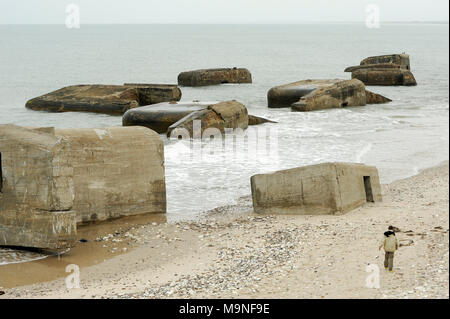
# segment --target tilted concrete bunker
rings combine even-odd
[[[166,197],[163,144],[158,134],[144,127],[118,127],[95,129],[26,128],[13,125],[0,125],[0,172],[0,245],[32,247],[58,250],[73,246],[76,239],[76,228],[77,224],[137,214],[166,212]]]
[[[352,79],[357,79],[361,81],[366,85],[380,85],[395,86],[397,85],[412,86],[418,85],[415,78],[411,71],[410,60],[410,56],[404,53],[402,54],[396,54],[376,56],[369,57],[361,61],[359,66],[352,66],[345,69],[345,72],[352,72]]]
[[[349,80],[335,79],[317,79],[313,80],[309,79],[282,85],[271,88],[267,93],[268,107],[273,108],[291,107],[292,111],[310,111],[334,108],[341,108],[355,106],[364,106],[367,104],[377,104],[390,102],[391,100],[378,94],[366,90],[364,84],[360,81],[356,79]]]
[[[180,102],[160,103],[153,105],[145,106],[129,110],[125,113],[122,119],[123,126],[145,126],[159,133],[166,133],[167,136],[177,138],[176,132],[181,130],[186,132],[190,137],[200,137],[205,130],[209,128],[217,128],[223,133],[226,128],[238,128],[245,129],[250,125],[257,125],[265,123],[273,123],[273,121],[248,114],[247,109],[243,104],[233,100],[234,101],[214,102]],[[194,134],[193,122],[197,120],[201,123],[201,128]]]
[[[339,214],[346,213],[367,202],[378,202],[382,200],[379,178],[376,167],[350,163],[325,163],[279,171],[268,174],[259,174],[251,177],[251,184],[253,204],[255,213],[276,214],[298,214],[302,215]]]
[[[142,106],[152,104],[168,101],[179,101],[182,95],[181,91],[176,85],[166,84],[140,84],[129,83],[122,85],[76,85],[68,86],[32,99],[28,101],[25,106],[30,109],[40,111],[63,112],[89,112],[109,114],[122,114],[128,110]]]

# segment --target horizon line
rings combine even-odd
[[[165,22],[143,23],[139,22],[135,23],[129,22],[123,22],[86,23],[80,23],[83,25],[293,25],[316,24],[364,24],[366,21],[312,21],[308,22],[302,22],[280,23],[276,22],[254,23],[211,23],[207,22],[201,23],[190,23],[186,22],[182,23]],[[449,24],[449,21],[441,20],[431,20],[417,21],[411,20],[413,21],[381,21],[381,24]],[[25,26],[48,25],[52,25],[56,26],[60,25],[64,25],[63,21],[62,23],[0,23],[1,26]]]

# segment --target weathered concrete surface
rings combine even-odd
[[[352,78],[357,79],[368,85],[391,86],[413,86],[418,85],[413,75],[410,70],[396,69],[371,68],[369,69],[364,69],[356,70],[352,72]]]
[[[216,133],[225,134],[225,129],[238,129],[236,128],[247,129],[249,121],[246,107],[242,104],[236,101],[228,101],[210,105],[205,108],[205,109],[193,112],[175,123],[168,128],[167,137],[176,138],[179,136],[195,138],[201,138],[202,136]],[[195,123],[199,123],[200,126],[197,128]]]
[[[376,93],[374,93],[368,90],[365,91],[366,95],[366,103],[369,104],[382,104],[387,103],[392,101],[392,100],[381,95]]]
[[[181,91],[176,85],[142,84],[128,84],[124,85],[77,85],[65,87],[60,89],[30,100],[25,104],[28,109],[57,112],[67,112],[71,111],[103,113],[108,114],[122,114],[129,109],[144,105],[162,102],[163,101],[178,101],[181,97]]]
[[[408,54],[390,54],[392,55],[388,55],[374,56],[363,59],[360,63],[360,65],[391,64],[397,65],[402,69],[410,70],[410,58]]]
[[[345,72],[352,72],[356,70],[362,69],[375,68],[373,67],[382,68],[389,68],[409,70],[411,69],[410,64],[410,60],[409,55],[405,54],[391,54],[393,55],[388,55],[374,56],[366,58],[361,61],[359,66],[352,66],[345,69]]]
[[[157,133],[144,127],[112,127],[110,128],[88,129],[55,129],[55,135],[66,139],[71,145],[69,153],[70,161],[73,168],[73,176],[74,194],[73,209],[77,214],[77,222],[87,222],[146,213],[166,213],[166,197],[163,142]]]
[[[352,72],[358,70],[360,70],[371,69],[375,67],[379,68],[388,69],[400,69],[400,66],[395,64],[388,63],[384,63],[382,64],[376,64],[376,66],[371,64],[369,65],[364,65],[352,66],[348,67],[343,71],[346,72]]]
[[[11,246],[30,247],[57,251],[61,251],[74,246],[77,239],[76,214],[72,211],[44,211],[36,210],[27,213],[23,212],[18,212],[9,210],[4,212],[0,215],[0,246]]]
[[[382,85],[395,86],[400,85],[411,86],[417,84],[415,79],[411,71],[409,54],[391,54],[393,55],[372,56],[361,61],[359,66],[346,67],[345,72],[352,72],[352,78],[361,80],[365,85]]]
[[[163,102],[173,102],[178,101],[182,98],[182,93],[177,85],[169,84],[152,84],[130,83],[125,83],[124,86],[133,87],[137,89],[139,100],[139,105],[142,106],[160,103]]]
[[[295,111],[308,111],[355,106],[362,106],[376,102],[376,103],[389,102],[390,100],[379,95],[365,90],[365,85],[360,81],[356,79],[349,80],[335,79],[323,79],[321,80],[305,80],[291,83],[271,88],[268,92],[268,107],[273,108],[290,107]]]
[[[318,82],[315,80],[303,80],[305,81],[300,81],[282,85],[271,88],[267,93],[268,105],[269,108],[279,108],[290,107],[294,103],[298,102],[300,98],[312,92],[318,88],[320,84],[324,85],[323,81]],[[325,80],[327,85],[331,82]]]
[[[316,107],[320,109],[346,106],[365,105],[366,103],[364,89],[364,84],[358,81],[335,79],[327,79],[325,80],[305,80],[291,83],[275,87],[268,91],[268,106],[272,108],[292,107],[297,110],[312,110]]]
[[[203,111],[208,109],[208,107],[219,103],[221,102],[171,102],[169,103],[161,103],[153,105],[141,107],[129,110],[123,115],[122,122],[123,126],[145,126],[159,133],[167,133],[169,127],[191,114],[195,112]],[[273,121],[256,116],[248,115],[248,125],[256,125],[266,123],[276,123]],[[239,117],[241,113],[237,112],[235,116]],[[204,125],[208,125],[208,121],[201,124]],[[231,120],[232,125],[236,125]],[[233,106],[234,102],[229,105]]]
[[[249,127],[251,125],[258,125],[266,123],[276,123],[278,122],[274,121],[264,118],[252,115],[248,115],[248,119],[249,119],[248,123]]]
[[[76,239],[75,214],[71,211],[74,193],[72,180],[73,176],[73,170],[69,162],[68,151],[71,147],[66,141],[44,132],[24,128],[13,125],[0,125],[0,155],[1,159],[0,208],[0,245],[22,246],[53,249],[58,250],[73,246]]]
[[[333,108],[338,108],[354,106],[362,106],[366,105],[366,98],[365,87],[363,83],[357,80],[336,80],[328,82],[323,82],[319,84],[317,89],[310,93],[300,98],[300,101],[292,104],[290,109],[297,111],[309,111]]]
[[[382,200],[380,183],[377,169],[374,167],[350,163],[326,163],[296,168],[276,172],[269,174],[259,174],[251,177],[251,184],[253,203],[255,213],[274,214],[297,214],[308,215],[331,214],[342,214],[348,212],[369,201],[377,202]],[[369,194],[366,195],[366,184]]]
[[[81,129],[27,128],[10,125],[0,125],[1,188],[0,195],[0,245],[10,245],[42,248],[56,250],[67,248],[74,245],[76,238],[76,224],[81,223],[143,213],[165,213],[166,207],[163,143],[158,134],[146,128],[140,127],[122,127],[95,129]]]
[[[201,86],[214,85],[228,83],[252,83],[252,78],[251,74],[248,69],[242,68],[237,68],[235,67],[233,68],[204,69],[183,72],[178,75],[178,84],[184,86]]]
[[[215,102],[210,103],[204,102],[191,102],[193,103],[186,102],[172,102],[168,103],[161,103],[137,108],[129,110],[123,115],[122,122],[123,126],[145,126],[159,133],[166,133],[170,126],[193,112],[205,109],[208,106]]]

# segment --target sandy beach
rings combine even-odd
[[[80,289],[67,289],[64,276],[66,264],[77,263],[77,258],[66,256],[17,265],[0,266],[0,279],[21,271],[31,278],[29,282],[14,288],[14,282],[0,283],[0,290],[6,292],[0,298],[421,298],[449,298],[449,163],[445,162],[435,167],[424,170],[417,175],[383,186],[383,202],[366,205],[342,216],[263,216],[252,214],[251,198],[242,198],[237,205],[217,209],[208,213],[207,217],[197,221],[174,223],[155,222],[124,226],[117,224],[90,238],[87,232],[80,231],[89,241],[85,244],[80,243],[77,249],[91,247],[91,254],[98,254],[102,260],[80,263]],[[401,246],[394,259],[394,273],[388,273],[383,266],[384,253],[377,249],[383,233],[390,224],[400,229],[397,233]],[[365,268],[370,264],[379,266],[380,288],[366,288],[366,279],[369,275]],[[48,272],[59,278],[48,282],[49,276],[38,275]]]

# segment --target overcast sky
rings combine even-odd
[[[80,22],[85,24],[100,23],[249,23],[299,23],[322,22],[360,22],[366,20],[366,5],[371,4],[377,4],[380,9],[380,21],[448,21],[449,0],[374,0],[370,1],[362,0],[66,0],[0,0],[0,24],[64,24],[66,16],[65,8],[67,4],[73,3],[78,5],[80,9]]]

